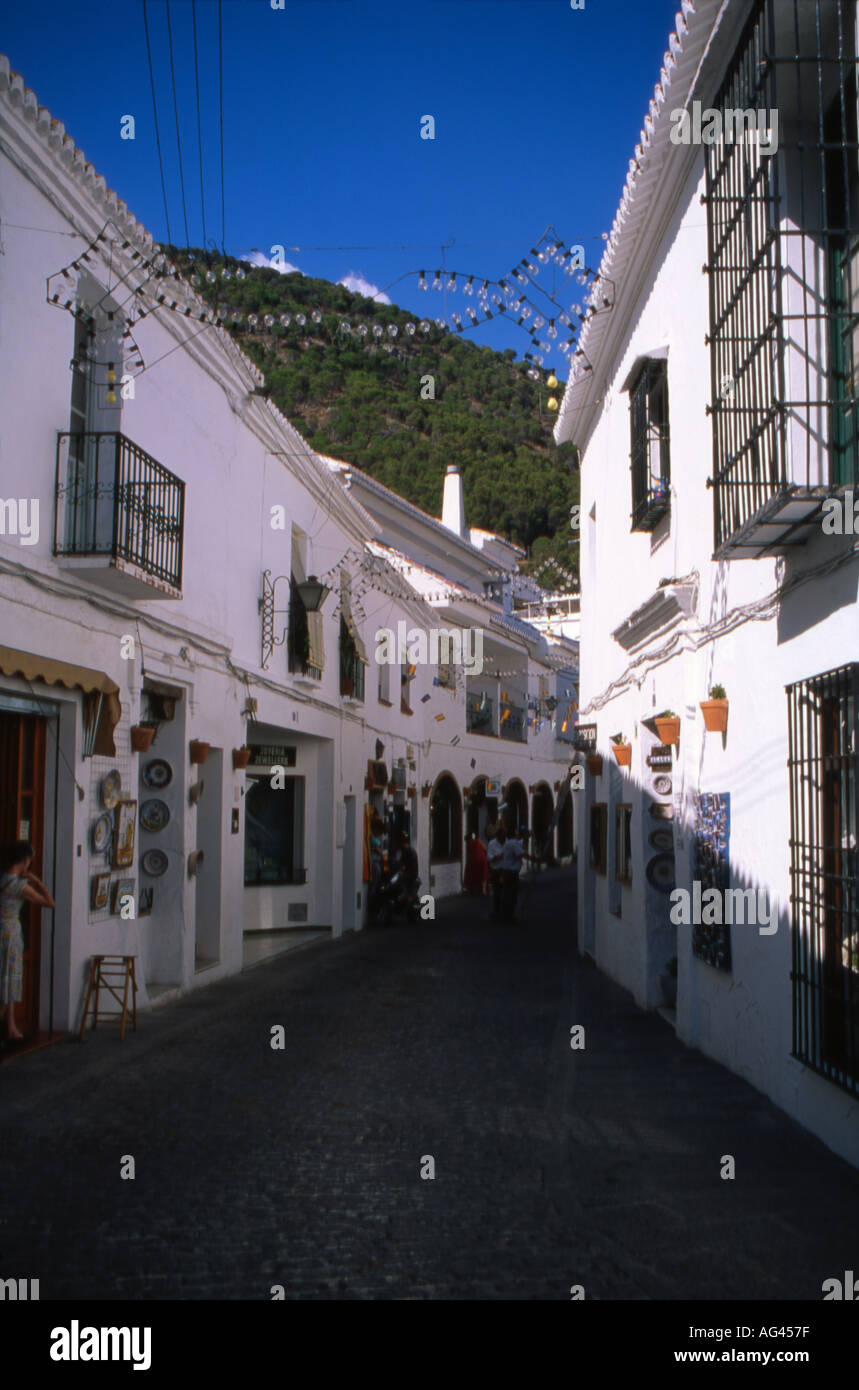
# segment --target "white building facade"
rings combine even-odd
[[[853,0],[696,2],[683,5],[605,254],[557,424],[556,438],[578,443],[582,458],[581,748],[590,753],[586,811],[580,818],[579,946],[649,1009],[665,1004],[680,1037],[743,1076],[842,1155],[859,1163],[859,779],[859,563],[852,506],[859,497],[857,286],[857,7]],[[720,697],[725,688],[727,730],[707,731],[701,704]],[[710,722],[725,721],[724,704],[706,710]]]
[[[165,1000],[241,969],[249,942],[287,928],[319,927],[336,934],[363,926],[367,912],[365,832],[371,807],[413,835],[426,891],[459,891],[469,765],[464,678],[419,666],[382,674],[374,661],[374,634],[384,624],[432,627],[437,615],[385,543],[380,522],[261,394],[261,375],[21,79],[0,58],[0,256],[2,427],[0,466],[0,840],[29,839],[58,906],[53,914],[29,909],[21,1026],[28,1037],[47,1037],[79,1026],[90,960],[100,953],[135,956],[140,1004]],[[499,738],[491,773],[508,782],[514,767],[540,819],[569,765],[572,720],[561,733],[554,705],[532,742]],[[573,650],[552,651],[531,628],[507,632],[500,604],[487,606],[478,583],[479,616],[492,610],[497,650],[516,649],[516,668],[555,685]],[[490,562],[468,538],[458,546],[481,580]],[[552,849],[573,850],[570,824],[552,826]]]

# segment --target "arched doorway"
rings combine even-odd
[[[448,863],[454,861],[461,862],[463,843],[462,818],[462,800],[458,785],[452,775],[444,772],[436,781],[430,798],[430,864]]]
[[[554,859],[552,839],[549,833],[553,812],[553,797],[550,787],[544,782],[540,782],[535,788],[532,805],[532,823],[533,831],[532,842],[534,851],[549,860]]]
[[[574,850],[573,794],[571,788],[568,793],[559,817],[557,829],[557,854],[559,859],[572,858]]]
[[[506,804],[502,814],[508,834],[513,833],[520,827],[527,828],[529,823],[528,810],[528,799],[526,789],[522,782],[514,778],[508,782],[504,799]]]
[[[467,834],[474,834],[485,842],[489,840],[488,829],[496,823],[498,815],[498,798],[494,796],[488,797],[486,793],[487,778],[479,777],[472,782],[466,813]]]

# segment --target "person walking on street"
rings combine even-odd
[[[488,858],[493,900],[491,914],[492,918],[499,918],[501,914],[503,879],[503,866],[502,862],[506,837],[506,832],[503,822],[499,821],[494,837],[488,845]]]
[[[522,861],[526,856],[524,840],[527,836],[527,830],[520,826],[518,836],[511,835],[504,844],[501,862],[503,880],[502,899],[502,916],[504,921],[515,921],[518,898],[519,877]]]
[[[466,859],[463,877],[463,888],[465,892],[474,895],[484,896],[488,894],[489,871],[487,850],[482,840],[476,834],[466,835]]]
[[[31,842],[20,840],[8,846],[3,856],[0,883],[0,1015],[5,1018],[7,1038],[14,1041],[24,1038],[15,1021],[15,1005],[22,1001],[23,949],[23,936],[20,918],[21,902],[25,900],[40,906],[54,908],[55,902],[42,882],[30,869],[35,852]]]

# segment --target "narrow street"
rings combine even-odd
[[[120,1044],[116,1028],[3,1065],[2,1275],[39,1278],[42,1299],[267,1299],[276,1283],[293,1299],[570,1299],[570,1285],[583,1284],[586,1299],[821,1299],[821,1281],[855,1266],[855,1235],[844,1218],[855,1206],[858,1175],[740,1079],[680,1045],[663,1019],[637,1010],[627,995],[575,954],[571,874],[555,870],[536,885],[522,925],[491,926],[474,900],[441,901],[436,922],[369,931],[311,945],[149,1015]],[[280,1023],[287,1030],[285,1051],[271,1050],[270,1029]],[[586,1027],[586,1050],[570,1050],[573,1024]],[[720,1179],[720,1157],[735,1156],[736,1180]],[[135,1160],[135,1180],[119,1177],[124,1154]],[[435,1158],[435,1180],[419,1176],[426,1155]]]

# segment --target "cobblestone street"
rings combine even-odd
[[[855,1267],[857,1174],[740,1079],[681,1045],[663,1019],[637,1010],[629,996],[576,955],[572,923],[572,876],[556,870],[537,883],[524,925],[495,927],[474,900],[441,901],[436,922],[367,931],[310,945],[148,1015],[121,1045],[114,1027],[84,1045],[61,1044],[3,1067],[2,1276],[39,1278],[41,1299],[169,1298],[268,1299],[274,1283],[301,1299],[569,1299],[572,1284],[582,1284],[587,1299],[821,1299],[821,1281]],[[279,1023],[287,1030],[285,1051],[271,1050],[269,1029]],[[586,1051],[569,1049],[571,1025],[586,1026]],[[737,1180],[720,1180],[720,1156],[735,1155]],[[136,1180],[120,1179],[121,1156],[134,1155]],[[435,1158],[435,1180],[420,1177],[424,1155]]]

